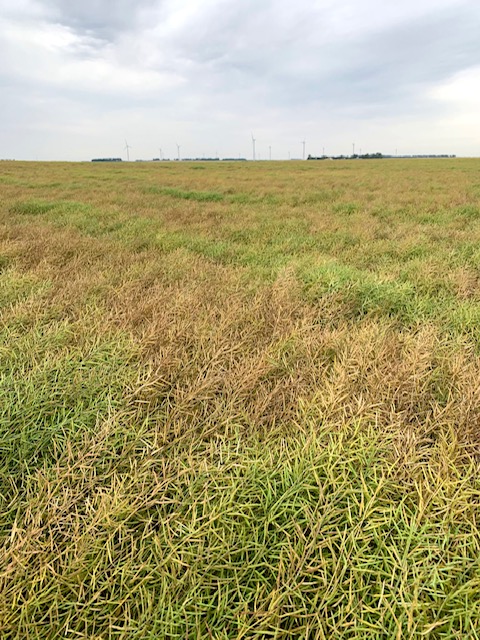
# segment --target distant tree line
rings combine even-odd
[[[344,155],[336,156],[328,156],[324,155],[320,156],[315,156],[309,155],[307,160],[351,160],[359,159],[363,160],[374,159],[409,158],[454,158],[457,156],[453,154],[428,154],[406,155],[385,155],[379,152],[375,153],[363,154],[355,154],[348,156]]]
[[[344,155],[336,156],[328,156],[324,155],[320,156],[313,156],[309,154],[307,160],[338,160],[361,159],[380,159],[386,157],[382,153],[378,152],[377,153],[361,154],[356,154],[348,156]]]

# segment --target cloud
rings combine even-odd
[[[119,33],[130,31],[141,30],[144,26],[150,10],[158,6],[158,0],[141,0],[136,2],[131,0],[82,0],[82,2],[66,2],[62,0],[45,0],[39,5],[43,8],[43,12],[49,21],[58,23],[73,29],[81,34],[93,35],[98,38],[110,41],[115,40]]]
[[[469,6],[447,8],[415,19],[407,18],[377,30],[365,27],[351,34],[349,38],[332,37],[327,28],[333,19],[327,10],[310,13],[271,2],[259,10],[243,11],[243,7],[229,5],[216,16],[208,11],[183,23],[179,29],[168,34],[168,44],[174,58],[190,62],[195,83],[212,86],[217,91],[243,88],[247,92],[256,88],[269,106],[285,104],[288,108],[304,104],[350,111],[359,106],[370,108],[377,112],[387,106],[397,111],[408,109],[410,103],[426,96],[431,86],[480,61],[480,11]]]
[[[229,0],[118,0],[114,3],[98,0],[70,3],[57,0],[0,0],[0,82],[3,87],[5,127],[28,115],[29,126],[38,119],[38,130],[42,130],[43,104],[48,103],[53,119],[68,127],[68,113],[57,117],[55,104],[70,107],[72,132],[79,120],[97,134],[94,123],[101,120],[115,136],[114,127],[125,130],[134,122],[139,136],[146,139],[153,127],[161,138],[173,129],[192,137],[199,150],[205,146],[206,135],[217,135],[220,143],[229,138],[236,147],[244,133],[261,127],[270,137],[308,135],[319,136],[327,125],[332,140],[361,127],[381,143],[380,134],[395,123],[415,141],[421,123],[444,122],[459,111],[454,78],[480,65],[480,6],[472,0],[428,0],[386,4],[381,0],[319,0],[313,3],[309,0],[244,0],[240,3]],[[53,146],[61,153],[65,130]],[[55,139],[54,127],[48,135]]]

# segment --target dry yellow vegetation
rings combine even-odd
[[[1,163],[0,168],[0,632],[3,638],[412,638],[478,638],[480,567],[478,448],[480,433],[480,164],[475,159],[311,162],[94,164]]]

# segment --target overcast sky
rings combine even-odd
[[[306,141],[306,154],[350,154],[354,142],[356,152],[443,153],[480,156],[480,0],[193,0],[0,0],[0,158],[79,160],[109,156],[126,157],[125,138],[131,146],[130,159],[165,156],[175,158],[179,143],[182,157],[209,156],[252,157],[251,133],[256,137],[257,158],[273,158],[302,157],[302,140]]]

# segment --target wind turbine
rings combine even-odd
[[[162,148],[159,148],[159,154],[160,160],[163,160],[163,155]]]
[[[255,151],[255,146],[256,140],[253,136],[253,132],[251,135],[252,139],[253,153],[253,160],[254,162],[256,158]]]
[[[180,148],[181,148],[179,144],[177,142],[176,144],[177,148],[178,160],[179,162],[181,158],[180,155]]]
[[[269,146],[269,159],[271,162],[271,146]]]
[[[129,154],[129,150],[131,147],[128,143],[126,139],[125,140],[125,145],[124,149],[126,149],[127,153],[127,161],[130,161]]]
[[[305,148],[306,142],[304,139],[301,143],[303,146],[303,160],[305,160]]]

